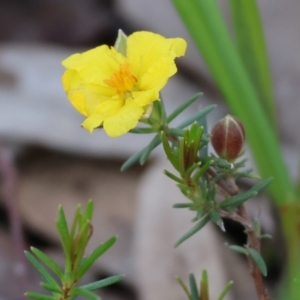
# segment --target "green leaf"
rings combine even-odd
[[[262,234],[260,237],[260,239],[273,239],[272,235],[268,234]]]
[[[160,144],[160,139],[158,135],[155,135],[155,136],[147,146],[138,152],[133,155],[127,160],[125,162],[121,167],[121,171],[124,171],[129,168],[138,161],[140,160],[144,153],[145,152],[149,151],[147,150],[149,146],[154,144],[155,146],[152,150],[157,146]],[[150,152],[148,155],[149,156]]]
[[[89,200],[87,203],[85,213],[85,218],[86,220],[90,220],[90,221],[92,220],[94,205],[92,200]]]
[[[192,179],[194,182],[198,182],[199,178],[205,174],[205,173],[214,161],[215,160],[210,160],[206,162],[194,175]]]
[[[257,195],[257,192],[255,191],[247,191],[247,192],[228,198],[225,200],[219,203],[219,207],[222,208],[227,207],[234,208],[242,204],[247,200]]]
[[[207,135],[207,122],[206,117],[204,117],[197,121],[197,122],[199,126],[204,128],[203,133],[203,135]],[[200,151],[200,157],[204,156],[208,156],[208,146],[204,146],[200,144],[200,148],[201,146],[199,153]],[[202,140],[203,142],[203,138],[202,136]]]
[[[174,246],[175,248],[179,246],[182,243],[193,235],[200,230],[210,221],[210,217],[209,215],[205,215],[195,226],[184,235],[176,242]]]
[[[173,128],[169,128],[167,132],[169,133],[167,134],[173,135],[179,137],[183,137],[184,135],[184,131],[183,129]]]
[[[116,236],[113,236],[102,244],[97,247],[90,256],[86,258],[86,259],[79,268],[79,269],[76,275],[76,279],[80,279],[89,269],[98,258],[105,253],[108,249],[112,247],[115,242],[116,242],[117,238]]]
[[[185,183],[184,180],[178,177],[166,170],[164,170],[163,173],[171,179],[178,183],[183,184]]]
[[[61,241],[64,251],[66,259],[66,264],[67,268],[70,268],[70,263],[71,265],[70,258],[70,240],[69,231],[65,216],[62,206],[60,204],[58,212],[58,219],[56,222],[56,226],[60,236]]]
[[[200,120],[202,118],[212,111],[216,106],[217,105],[210,105],[206,107],[193,115],[187,119],[175,128],[182,129],[190,125],[196,121]]]
[[[273,178],[269,178],[267,179],[266,179],[262,181],[261,181],[250,189],[247,191],[256,191],[257,193],[269,185],[273,180]]]
[[[172,206],[174,208],[189,208],[194,204],[190,203],[177,203]]]
[[[46,282],[51,284],[59,288],[59,286],[57,282],[55,280],[50,274],[44,267],[44,266],[40,264],[36,258],[29,252],[25,251],[25,255],[28,260],[36,269],[42,276],[43,278]]]
[[[204,94],[202,93],[201,92],[196,94],[181,105],[177,108],[167,117],[166,122],[168,124],[173,120],[183,111],[193,103],[201,96]]]
[[[169,144],[169,143],[167,139],[166,135],[163,131],[161,134],[161,138],[164,150],[166,154],[168,159],[176,170],[179,171],[179,165],[178,158],[174,155],[173,150]],[[167,173],[166,175],[168,176]]]
[[[154,133],[154,132],[153,128],[149,127],[137,127],[133,129],[132,128],[129,132],[131,133],[140,134],[147,134]]]
[[[117,276],[112,276],[105,279],[94,282],[84,285],[79,288],[81,288],[89,290],[101,289],[101,288],[114,284],[118,282],[124,278],[124,275],[115,275]]]
[[[224,298],[227,294],[233,284],[233,281],[231,281],[227,283],[219,297],[218,300],[223,300]]]
[[[25,296],[34,300],[55,300],[56,298],[56,296],[45,295],[37,293],[32,292],[28,292],[24,294]]]
[[[189,168],[188,169],[185,173],[186,174],[184,174],[186,178],[190,177],[194,170],[198,167],[200,167],[201,163],[202,162],[199,162],[195,163]]]
[[[51,284],[42,282],[42,283],[39,284],[45,289],[51,292],[55,293],[60,294],[62,293],[62,289],[61,288],[56,286],[55,284],[55,286]]]
[[[101,300],[101,298],[97,295],[89,290],[81,288],[73,288],[71,294],[72,296],[79,295],[83,296],[88,299],[95,300]]]
[[[72,269],[75,273],[76,272],[82,261],[86,247],[91,236],[92,230],[92,226],[89,220],[85,220],[87,221],[82,226],[79,232],[73,245],[76,258],[72,260]]]
[[[200,284],[200,298],[198,299],[205,300],[209,300],[209,289],[208,278],[207,271],[205,270],[203,270]]]
[[[74,239],[76,231],[80,226],[80,222],[82,218],[81,207],[81,206],[82,205],[78,204],[76,209],[72,224],[69,235],[70,237],[70,241],[72,241]]]
[[[199,295],[197,286],[196,281],[194,275],[195,274],[190,273],[189,275],[189,279],[191,294],[191,299],[194,300],[199,300]]]
[[[127,55],[127,37],[124,32],[120,29],[119,28],[117,39],[114,46],[117,51],[125,56]]]
[[[121,170],[122,172],[126,170],[136,163],[140,158],[145,150],[145,148],[143,148],[143,149],[133,155],[128,159],[125,161],[121,167]]]
[[[258,93],[266,115],[274,128],[277,128],[276,116],[276,112],[272,87],[270,71],[264,38],[262,25],[256,0],[248,0],[247,2],[238,0],[231,0],[229,1],[231,8],[233,21],[236,37],[238,51],[252,82]]]
[[[140,158],[140,164],[143,165],[145,163],[149,156],[152,151],[161,143],[161,139],[159,134],[157,134],[154,138],[145,149],[142,154]]]
[[[201,219],[205,214],[205,213],[202,208],[198,208],[197,211],[196,217],[194,217],[191,221],[191,222],[195,222]]]
[[[191,295],[187,287],[183,281],[180,277],[176,276],[175,278],[177,282],[178,282],[184,291],[187,296],[189,300],[192,300]]]
[[[220,227],[220,229],[224,232],[226,231],[224,225],[224,223],[221,217],[218,213],[218,212],[214,210],[210,210],[209,213],[210,218],[214,223]]]
[[[30,248],[33,254],[38,258],[46,265],[61,279],[62,279],[64,275],[62,271],[58,265],[47,255],[41,251],[36,248],[32,247]]]
[[[235,245],[231,245],[230,247],[229,245],[229,249],[231,249],[231,250],[236,252],[239,253],[243,254],[248,255],[248,252],[246,248],[239,246]]]
[[[248,252],[249,254],[252,258],[259,268],[261,272],[264,276],[267,276],[267,268],[264,260],[260,254],[256,250],[252,248],[248,248]]]

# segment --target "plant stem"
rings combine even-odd
[[[0,175],[2,183],[3,189],[3,196],[4,202],[8,212],[11,233],[14,246],[14,254],[15,258],[14,265],[14,273],[18,278],[20,285],[24,291],[28,289],[28,274],[27,265],[24,254],[25,244],[22,228],[20,212],[18,203],[17,190],[17,186],[18,176],[13,161],[10,151],[0,144]]]
[[[238,207],[237,212],[227,212],[223,210],[220,213],[221,217],[230,219],[239,223],[245,228],[245,233],[247,234],[249,246],[254,249],[260,254],[260,239],[256,235],[253,226],[252,222],[243,204]],[[270,300],[267,290],[264,285],[264,284],[261,272],[259,268],[252,258],[249,255],[247,258],[250,269],[250,273],[253,278],[257,294],[260,300]],[[217,183],[228,195],[233,196],[239,193],[239,189],[232,180],[227,181],[222,179],[217,182]],[[214,170],[210,168],[207,172],[213,177],[217,176]]]

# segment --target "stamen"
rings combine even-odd
[[[133,88],[137,81],[137,78],[131,73],[130,66],[128,62],[129,61],[126,61],[120,65],[119,70],[115,71],[111,78],[103,81],[109,86],[115,89],[116,89],[117,94],[122,97],[123,97],[124,93],[126,93],[131,92]]]

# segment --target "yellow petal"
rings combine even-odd
[[[152,89],[150,90],[142,91],[138,91],[132,92],[132,98],[134,102],[140,106],[145,106],[149,104],[154,101],[159,99],[159,90],[157,89]]]
[[[94,112],[96,114],[100,114],[101,116],[101,118],[105,119],[110,117],[116,114],[124,106],[124,102],[123,100],[116,97],[114,100],[113,98],[103,102],[98,105]]]
[[[82,124],[83,127],[92,133],[92,131],[96,128],[100,126],[105,119],[110,117],[113,116],[118,113],[123,106],[124,102],[123,100],[107,100],[107,101],[100,103],[97,107],[93,112],[93,114],[86,119]]]
[[[100,114],[94,114],[85,119],[85,120],[82,124],[82,126],[86,129],[91,133],[92,133],[94,129],[98,127],[103,123],[103,119],[102,119]]]
[[[90,115],[96,108],[101,102],[106,101],[110,94],[113,94],[114,92],[112,89],[92,84],[86,82],[80,77],[78,72],[73,70],[66,70],[62,78],[63,85],[66,92],[70,101],[77,111],[86,116]]]
[[[131,129],[136,127],[140,118],[144,112],[143,108],[135,103],[131,100],[127,100],[125,105],[115,114],[109,118],[105,119],[103,125],[104,129],[108,135],[112,137],[116,137],[122,135],[126,133]]]
[[[79,73],[81,78],[87,82],[103,86],[105,87],[106,85],[104,81],[110,78],[115,71],[119,69],[119,65],[125,60],[125,57],[114,49],[104,45],[99,47],[98,47],[80,54],[75,54],[69,57],[62,62],[63,66],[67,68],[75,70]]]
[[[177,70],[176,66],[172,58],[168,57],[164,57],[154,62],[154,63],[145,73],[141,75],[139,81],[138,86],[140,90],[145,90],[154,89],[160,90],[164,87],[168,80],[170,76],[172,76]]]
[[[138,77],[147,72],[147,70],[159,60],[163,57],[169,57],[173,59],[184,54],[186,49],[186,43],[183,39],[179,38],[166,39],[160,35],[151,32],[147,32],[138,32],[134,33],[128,37],[127,42],[127,56],[133,71]]]
[[[171,39],[167,39],[170,44],[170,49],[173,53],[174,57],[179,57],[184,55],[186,51],[187,45],[186,41],[184,39],[180,38],[169,38]]]

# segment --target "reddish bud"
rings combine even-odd
[[[215,151],[221,158],[225,159],[230,162],[231,162],[238,158],[241,154],[245,139],[245,132],[244,127],[240,120],[234,117],[228,115],[216,123],[212,130],[212,135],[211,142],[213,147]]]

